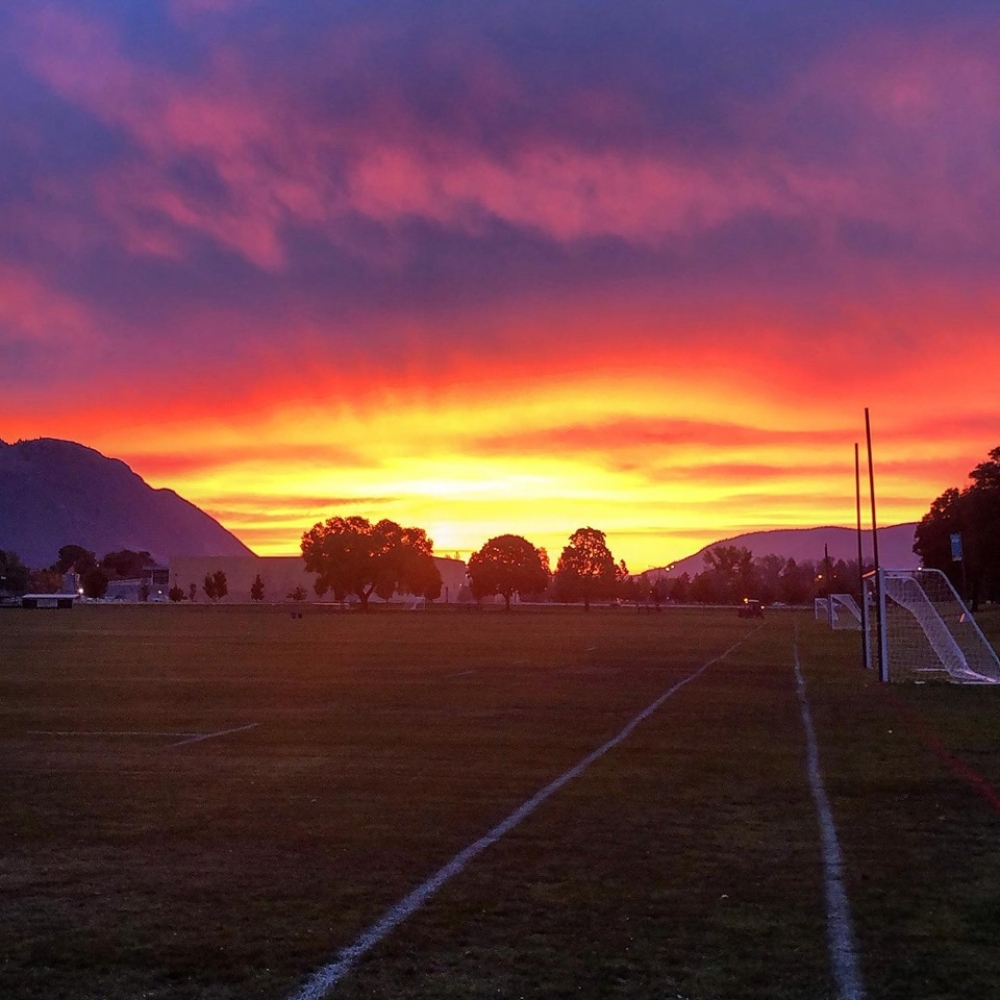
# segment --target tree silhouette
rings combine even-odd
[[[264,596],[264,584],[259,572],[255,577],[250,589],[250,595],[252,600],[258,602],[262,601]]]
[[[555,577],[557,592],[563,600],[583,600],[585,611],[589,611],[591,601],[598,598],[611,596],[615,593],[618,577],[618,571],[612,554],[607,546],[604,533],[591,527],[578,528],[571,537],[558,562]]]
[[[206,574],[203,583],[203,589],[207,597],[214,602],[227,596],[228,592],[228,586],[226,574],[223,570],[217,570],[214,574]]]
[[[980,464],[969,473],[970,482],[964,489],[950,488],[932,502],[930,509],[917,525],[914,548],[926,567],[943,570],[959,588],[962,584],[962,564],[953,561],[951,551],[951,535],[959,532],[962,536],[965,575],[970,588],[973,611],[977,609],[982,600],[1000,600],[1000,447],[990,450],[988,460]]]
[[[357,595],[365,612],[372,593],[387,601],[398,592],[440,595],[441,578],[432,556],[433,544],[423,528],[403,527],[385,518],[373,525],[362,516],[332,517],[318,524],[303,535],[301,545],[307,571],[316,573],[315,590],[319,597],[332,590],[336,600],[343,601],[348,594]]]
[[[94,599],[103,598],[107,592],[109,584],[107,575],[98,567],[94,565],[81,575],[81,585],[85,596]]]
[[[63,545],[58,551],[58,560],[51,568],[62,575],[72,571],[82,576],[89,570],[96,566],[96,559],[94,553],[76,544]]]
[[[506,534],[489,539],[481,549],[470,556],[468,570],[474,596],[478,599],[495,594],[503,595],[505,602],[505,610],[509,612],[513,593],[523,594],[538,593],[544,590],[549,582],[550,574],[547,557],[544,552],[519,535]]]
[[[27,591],[30,573],[29,568],[23,565],[16,552],[0,550],[0,592],[5,592],[13,594],[22,594]]]
[[[148,551],[137,552],[129,549],[106,553],[100,561],[100,565],[106,574],[123,579],[133,579],[140,576],[144,570],[154,565],[155,562]]]

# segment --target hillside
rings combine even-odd
[[[801,562],[808,560],[818,563],[824,558],[824,546],[828,546],[831,560],[857,560],[857,537],[855,529],[828,526],[805,529],[782,529],[748,533],[714,542],[695,553],[653,573],[675,577],[687,572],[692,578],[705,568],[704,552],[718,545],[731,545],[748,548],[755,557],[774,554]],[[916,523],[912,522],[880,528],[878,534],[880,563],[885,567],[905,569],[918,567],[920,558],[912,551]],[[871,530],[864,530],[863,535],[863,551],[866,562],[872,558]]]
[[[60,546],[77,543],[99,555],[124,548],[149,552],[161,563],[176,555],[249,555],[251,550],[205,512],[168,489],[153,489],[123,462],[73,442],[45,438],[8,444],[0,441],[0,549],[16,552],[25,564],[39,569],[55,562]]]

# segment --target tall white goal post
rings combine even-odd
[[[966,683],[1000,683],[1000,659],[945,574],[933,569],[903,570],[882,569],[865,575],[865,597],[861,608],[866,639],[866,666],[872,667],[872,650],[879,651],[879,676],[882,681],[929,679]]]
[[[842,593],[840,594],[831,594],[827,597],[818,597],[814,599],[814,616],[817,621],[825,621],[835,630],[862,630],[862,613],[855,598],[852,594]]]

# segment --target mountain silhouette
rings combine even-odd
[[[0,549],[16,552],[24,564],[41,569],[57,561],[59,547],[76,543],[100,556],[123,548],[148,552],[164,564],[172,556],[249,555],[252,551],[214,519],[170,489],[153,489],[124,463],[75,442],[44,438],[8,444],[0,440]]]
[[[826,526],[813,528],[781,529],[747,533],[714,542],[691,555],[659,569],[649,571],[655,576],[664,575],[675,577],[687,572],[692,578],[705,569],[704,553],[717,546],[724,545],[748,548],[755,558],[772,554],[801,563],[808,560],[818,565],[824,559],[824,546],[828,546],[831,560],[857,561],[857,531],[853,528]],[[920,565],[919,557],[913,552],[916,521],[878,528],[879,560],[883,568],[912,569]],[[868,564],[872,559],[871,529],[862,531],[864,560]]]

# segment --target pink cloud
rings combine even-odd
[[[23,342],[34,344],[59,345],[61,350],[92,346],[99,340],[96,318],[83,306],[71,297],[49,287],[37,276],[25,268],[0,263],[0,344]]]
[[[985,236],[978,200],[993,185],[991,136],[999,120],[1000,69],[992,56],[998,40],[987,31],[975,39],[889,35],[860,38],[806,69],[790,90],[768,106],[731,109],[745,140],[727,154],[695,159],[681,147],[587,149],[567,138],[524,132],[500,154],[466,133],[475,113],[525,99],[513,74],[497,57],[442,43],[429,57],[453,62],[469,91],[450,111],[452,131],[418,120],[391,87],[372,88],[366,114],[331,119],[290,91],[257,76],[245,56],[219,46],[201,73],[183,76],[158,66],[136,66],[123,55],[113,29],[50,4],[23,21],[25,61],[55,90],[130,137],[137,151],[98,180],[97,200],[134,253],[180,256],[190,234],[208,238],[266,269],[282,268],[287,258],[283,231],[289,224],[313,229],[350,250],[347,222],[358,214],[392,228],[416,218],[474,234],[491,218],[565,242],[606,235],[648,245],[709,231],[749,211],[830,224],[841,215],[882,221],[932,237],[960,231]],[[794,155],[797,116],[815,100],[858,117],[834,164],[801,160]],[[307,57],[327,64],[330,53],[346,53],[344,65],[323,71],[333,82],[352,74],[369,83],[386,29],[370,26],[328,36]],[[203,196],[179,183],[169,169],[185,156],[207,163],[224,190],[222,198]],[[625,95],[587,89],[574,106],[596,122],[635,114]],[[178,10],[228,10],[229,3],[187,0]],[[960,185],[950,179],[959,158],[966,177]]]

